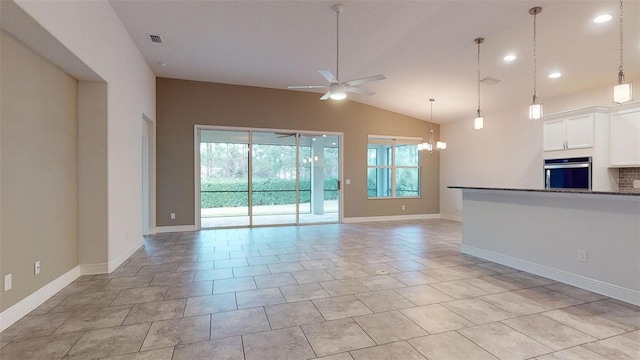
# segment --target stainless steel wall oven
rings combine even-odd
[[[580,157],[578,158],[552,159],[545,160],[543,170],[545,188],[559,188],[586,189],[590,190],[592,187],[592,161],[591,157]]]

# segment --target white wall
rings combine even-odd
[[[441,124],[441,138],[447,142],[447,150],[441,153],[440,170],[440,212],[443,217],[460,220],[462,216],[462,196],[460,190],[446,188],[451,185],[471,186],[525,188],[543,188],[542,167],[542,120],[534,121],[528,119],[528,98],[519,103],[507,104],[499,111],[483,112],[485,125],[483,130],[472,130],[471,126],[474,113],[470,113],[468,118],[449,123]],[[545,114],[549,114],[599,105],[604,106],[612,106],[612,84],[603,84],[597,87],[551,99],[540,98],[544,105]],[[640,90],[638,79],[634,79],[634,93],[638,94]]]
[[[109,3],[105,1],[35,1],[15,0],[17,5],[107,83],[108,104],[107,108],[108,208],[108,258],[110,271],[142,243],[141,218],[141,133],[140,120],[144,114],[155,122],[155,77]]]

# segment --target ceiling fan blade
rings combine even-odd
[[[328,85],[301,85],[297,86],[288,86],[288,89],[312,89],[323,88],[327,88],[330,86]]]
[[[368,90],[358,88],[354,87],[347,87],[345,91],[350,92],[368,96],[375,94],[375,92]]]
[[[296,134],[294,133],[275,133],[277,136],[278,134],[277,138],[281,138],[294,136]]]
[[[344,85],[350,86],[354,86],[363,84],[367,83],[386,79],[387,78],[383,75],[379,74],[380,75],[371,76],[363,78],[352,80],[344,83]]]
[[[325,100],[329,99],[331,93],[329,92],[331,91],[327,92],[319,99],[321,100]]]
[[[338,81],[335,77],[329,70],[325,69],[319,69],[318,71],[325,79],[331,83],[338,83]]]

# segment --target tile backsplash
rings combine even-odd
[[[635,167],[631,168],[619,168],[619,176],[618,180],[619,184],[619,191],[625,191],[640,192],[640,188],[634,188],[634,180],[640,181],[640,167]]]

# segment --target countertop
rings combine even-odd
[[[506,191],[531,192],[552,193],[573,193],[577,194],[600,195],[634,196],[640,196],[640,192],[612,191],[596,191],[580,189],[559,189],[555,188],[551,189],[533,189],[515,188],[481,187],[457,186],[447,186],[451,189],[474,190],[483,190]]]

